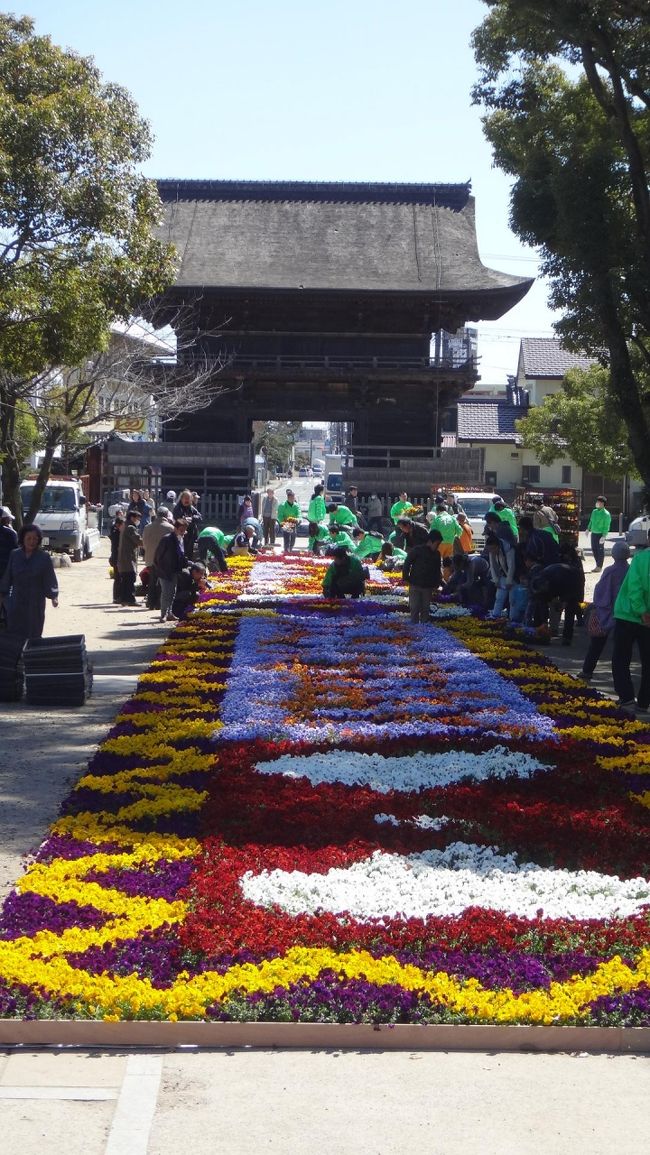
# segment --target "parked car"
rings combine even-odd
[[[305,478],[308,477],[308,471],[306,467],[301,467],[299,470],[298,476],[301,478]]]
[[[645,513],[631,521],[625,535],[627,543],[632,547],[645,548],[648,544],[648,533],[650,530],[650,514]]]

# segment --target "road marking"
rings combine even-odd
[[[162,1055],[130,1055],[127,1059],[126,1071],[108,1137],[105,1155],[146,1155],[150,1133],[155,1113],[162,1071]]]
[[[94,1087],[40,1086],[13,1086],[0,1087],[0,1100],[72,1100],[101,1101],[118,1099],[119,1093],[118,1088]]]

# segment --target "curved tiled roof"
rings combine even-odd
[[[487,398],[483,399],[461,399],[458,403],[458,427],[457,436],[459,441],[518,442],[518,436],[515,426],[515,421],[525,417],[528,410],[522,406],[515,405],[505,400]]]
[[[162,235],[175,244],[181,260],[175,286],[227,290],[284,290],[418,293],[439,301],[470,293],[480,295],[468,317],[499,317],[526,293],[533,281],[488,269],[480,261],[475,230],[474,203],[467,184],[449,185],[284,182],[160,181],[159,187],[166,211]]]
[[[558,338],[523,338],[521,342],[521,358],[525,377],[534,379],[545,378],[562,378],[568,370],[573,368],[588,369],[597,363],[594,359],[579,354],[575,354],[563,348]]]

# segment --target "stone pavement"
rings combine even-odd
[[[286,1155],[353,1155],[535,1155],[542,1150],[546,1155],[634,1155],[647,1147],[647,1105],[650,1088],[649,1057],[458,1053],[224,1050],[151,1053],[61,1052],[0,1053],[0,1120],[3,1155],[39,1155],[55,1145],[67,1155],[174,1155],[183,1148],[195,1155],[254,1155],[266,1151]]]
[[[55,1145],[66,1155],[168,1155],[186,1147],[193,1155],[246,1155],[263,1151],[300,1155],[319,1150],[330,1155],[456,1155],[525,1155],[542,1150],[549,1155],[633,1154],[647,1147],[647,1106],[650,1090],[650,1058],[645,1056],[555,1055],[439,1052],[239,1050],[156,1052],[17,1048],[0,1052],[0,1150],[3,1155],[39,1155]],[[84,632],[97,674],[91,702],[79,711],[45,713],[17,705],[0,705],[0,891],[7,892],[21,869],[21,856],[41,842],[57,807],[157,647],[164,630],[146,610],[112,607],[104,541],[98,557],[59,572],[62,592],[60,609],[47,612],[46,634]],[[578,630],[573,648],[544,647],[561,669],[578,671],[586,641]],[[604,658],[595,685],[610,688],[608,662]],[[589,593],[598,575],[589,575]]]

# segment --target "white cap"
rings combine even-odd
[[[166,497],[167,500],[175,501],[176,499],[176,495],[175,491],[171,490],[167,492]]]
[[[7,519],[15,520],[14,516],[8,507],[2,506],[0,509],[0,519],[4,519],[9,518]]]

